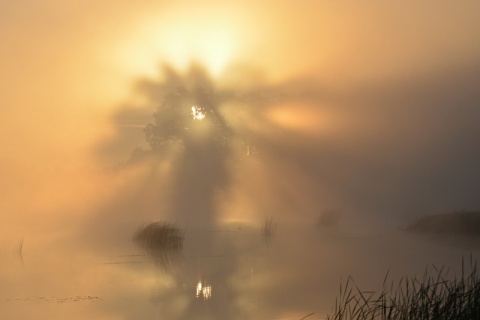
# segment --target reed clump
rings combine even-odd
[[[133,237],[134,242],[145,250],[147,256],[164,272],[172,272],[177,267],[179,263],[184,241],[184,236],[185,232],[174,223],[162,221],[154,222],[139,228]]]
[[[276,235],[277,228],[278,226],[278,222],[272,218],[267,218],[269,219],[266,219],[263,225],[262,231],[262,235],[265,237],[271,237]]]
[[[184,240],[184,234],[179,227],[175,224],[170,222],[161,221],[159,222],[154,222],[144,226],[140,227],[133,237],[134,241],[142,246],[146,249],[161,249],[178,250],[182,249]]]
[[[477,270],[477,263],[470,260],[470,272],[465,272],[464,264],[462,260],[462,273],[460,279],[455,278],[451,280],[447,279],[448,272],[434,267],[426,271],[421,280],[414,277],[408,278],[402,278],[395,287],[392,281],[390,288],[386,286],[388,274],[385,278],[382,291],[375,293],[360,290],[354,283],[350,276],[345,285],[340,287],[340,295],[335,304],[333,313],[326,318],[330,320],[346,320],[354,319],[358,320],[371,319],[387,320],[391,319],[400,320],[467,320],[480,319],[480,281]]]

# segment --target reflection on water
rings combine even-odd
[[[19,243],[12,242],[10,250],[2,250],[0,305],[3,319],[137,319],[141,318],[174,320],[201,319],[300,319],[309,314],[308,319],[324,319],[326,314],[332,310],[340,282],[351,275],[358,286],[367,290],[380,290],[387,270],[392,281],[405,276],[422,275],[428,264],[445,265],[453,276],[461,270],[461,258],[467,256],[472,252],[459,248],[441,246],[401,232],[376,232],[376,236],[366,236],[362,233],[340,228],[328,233],[314,225],[291,221],[280,225],[272,245],[265,247],[261,224],[257,227],[244,224],[223,224],[213,228],[191,226],[184,231],[171,224],[161,223],[150,224],[138,230],[135,243],[144,239],[145,234],[155,229],[157,234],[156,244],[164,249],[154,251],[151,244],[139,246],[121,245],[107,255],[103,249],[84,245],[75,237],[25,242],[23,250],[25,266],[21,267],[14,250]],[[182,264],[173,262],[182,254]],[[165,251],[167,241],[173,248]],[[164,271],[167,260],[169,272]],[[479,255],[474,250],[473,259]]]
[[[212,289],[211,285],[204,283],[201,282],[203,281],[199,281],[196,288],[196,298],[203,297],[204,300],[209,300],[212,295]]]

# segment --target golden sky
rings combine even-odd
[[[403,273],[411,263],[437,255],[445,262],[454,257],[441,251],[426,254],[425,244],[392,240],[379,244],[379,238],[356,238],[363,230],[385,232],[385,226],[397,228],[420,216],[462,210],[480,210],[480,34],[480,0],[361,0],[255,0],[163,1],[159,0],[0,0],[0,253],[12,261],[23,248],[27,268],[20,270],[18,261],[2,265],[2,299],[46,296],[79,290],[112,298],[113,304],[90,309],[95,315],[126,314],[152,316],[152,302],[146,298],[154,286],[171,293],[167,306],[182,315],[190,298],[170,278],[144,272],[142,264],[135,272],[131,265],[105,266],[116,253],[130,254],[131,236],[140,224],[167,216],[185,228],[205,219],[209,230],[217,230],[214,219],[238,224],[219,235],[222,250],[232,250],[230,242],[221,240],[243,227],[245,243],[234,243],[243,254],[225,259],[227,266],[215,266],[208,272],[235,287],[236,296],[218,309],[237,317],[237,309],[267,313],[272,308],[304,305],[318,303],[313,284],[337,289],[337,279],[353,270],[373,276],[385,271],[378,255]],[[252,106],[232,97],[221,109],[229,118],[232,137],[228,156],[202,153],[198,148],[206,134],[183,150],[175,144],[165,157],[148,157],[137,163],[130,156],[136,147],[148,148],[142,127],[153,120],[152,114],[163,101],[163,95],[180,84],[191,88],[200,82],[239,96],[246,91],[256,97]],[[268,216],[278,220],[281,245],[273,247],[270,263],[263,261],[264,247],[257,245],[260,227]],[[315,227],[321,220],[328,228],[340,224],[340,235],[332,243],[328,231],[319,242],[309,234],[290,227],[289,220]],[[189,251],[213,253],[213,232],[193,231]],[[35,318],[38,309],[5,303],[14,318],[21,312]],[[83,305],[62,309],[65,314],[91,319]],[[234,156],[247,153],[243,141],[256,140],[249,159]],[[259,258],[260,272],[255,277],[249,258]],[[357,249],[360,242],[373,250],[367,258]],[[283,296],[290,286],[301,289],[302,295]],[[275,102],[260,103],[262,95]],[[60,311],[41,307],[43,313]],[[288,242],[290,234],[297,243]]]
[[[475,114],[473,87],[480,56],[478,1],[324,1],[123,1],[34,0],[16,1],[0,0],[0,145],[1,192],[9,195],[3,205],[10,209],[14,200],[28,192],[44,205],[78,197],[78,192],[93,193],[84,178],[99,168],[95,155],[102,140],[115,139],[118,130],[112,122],[112,115],[124,105],[143,99],[134,91],[134,83],[140,79],[158,78],[161,65],[167,64],[180,73],[186,71],[192,62],[202,65],[220,86],[225,83],[243,86],[245,82],[233,70],[255,70],[253,80],[273,84],[302,79],[323,94],[322,106],[331,111],[317,111],[315,103],[283,104],[271,113],[271,121],[292,130],[320,137],[328,134],[329,144],[346,157],[350,153],[374,167],[374,162],[384,145],[406,146],[409,155],[442,138],[441,122],[450,117],[450,109],[439,107],[436,98],[440,92],[454,101],[466,101],[469,112]],[[338,184],[347,183],[353,176],[340,169]],[[460,115],[453,131],[459,133],[463,121],[472,117]],[[409,130],[397,123],[397,119],[408,119]],[[67,188],[60,187],[66,179],[78,182]],[[413,142],[423,131],[427,133],[418,145]],[[466,123],[467,133],[472,133],[471,123]],[[388,166],[392,160],[386,159],[381,166]],[[421,171],[423,163],[414,169]]]

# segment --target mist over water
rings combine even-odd
[[[386,272],[394,282],[405,276],[421,276],[428,265],[445,266],[453,278],[461,272],[462,259],[478,259],[478,233],[457,228],[455,234],[423,220],[421,227],[432,234],[409,232],[405,229],[424,216],[463,211],[478,213],[480,206],[480,153],[479,62],[477,2],[463,6],[437,1],[433,12],[426,4],[385,5],[372,0],[350,7],[332,3],[271,4],[207,2],[203,5],[142,1],[137,3],[29,1],[24,6],[0,3],[0,41],[5,50],[0,51],[0,96],[3,102],[0,111],[0,218],[0,319],[304,319],[324,319],[335,303],[340,283],[351,275],[361,289],[379,291]]]

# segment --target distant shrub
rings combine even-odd
[[[480,211],[459,211],[457,212],[434,215],[423,217],[413,224],[406,228],[409,231],[426,233],[447,234],[457,234],[473,236],[480,236]]]
[[[324,228],[329,227],[337,227],[340,221],[340,214],[338,211],[334,210],[324,210],[319,216],[317,222],[317,226]]]

